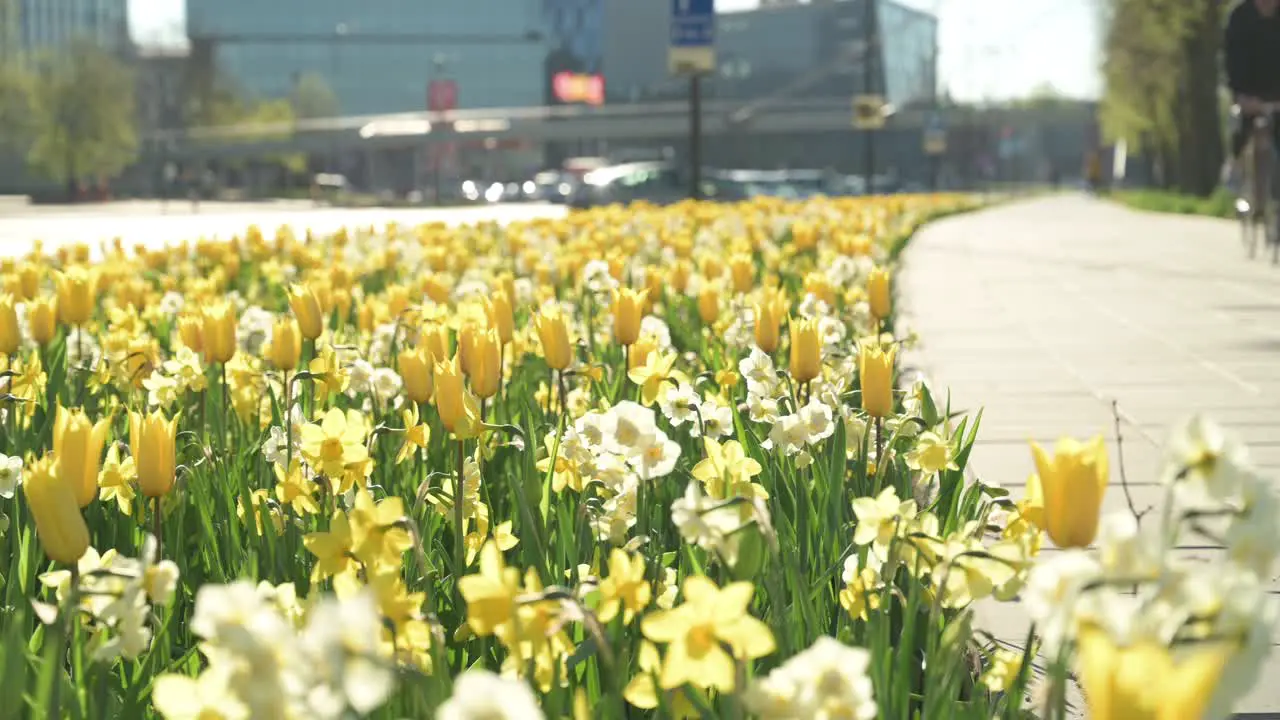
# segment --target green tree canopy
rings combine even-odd
[[[36,66],[37,79],[33,95],[33,113],[37,127],[28,159],[33,169],[55,180],[66,182],[97,175],[114,175],[136,158],[137,142],[133,75],[126,66],[110,54],[88,43],[75,42],[67,51],[41,59]]]
[[[315,118],[334,117],[340,113],[340,106],[337,96],[322,77],[313,73],[307,73],[300,76],[295,84],[292,94],[292,102],[294,112],[298,118]]]

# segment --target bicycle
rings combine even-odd
[[[1257,257],[1259,236],[1271,250],[1273,264],[1280,264],[1280,213],[1277,206],[1275,168],[1277,151],[1272,130],[1280,103],[1264,103],[1261,111],[1254,120],[1249,139],[1241,158],[1245,172],[1242,190],[1236,204],[1237,214],[1241,221],[1243,243],[1250,259]],[[1232,108],[1233,115],[1239,117],[1242,108],[1236,106]]]

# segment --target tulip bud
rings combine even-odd
[[[475,436],[479,428],[479,419],[474,397],[464,386],[459,357],[455,356],[451,360],[434,364],[435,403],[438,414],[444,427],[460,439],[466,439]]]
[[[780,327],[782,318],[787,309],[784,295],[780,293],[767,292],[762,299],[755,303],[755,322],[754,335],[757,346],[765,353],[770,354],[775,352],[780,342]]]
[[[203,311],[202,339],[205,361],[210,364],[225,363],[233,357],[236,351],[236,318],[234,310],[229,302],[223,300],[208,307]]]
[[[692,273],[692,267],[688,260],[684,259],[678,259],[671,267],[669,278],[671,286],[677,293],[684,293],[688,286],[688,282]]]
[[[449,358],[449,345],[448,328],[444,324],[432,323],[421,329],[421,344],[430,354],[433,362],[443,362]]]
[[[473,359],[474,353],[473,349],[479,329],[474,322],[465,322],[459,329],[457,339],[457,352],[462,370],[468,378],[473,377]]]
[[[883,418],[893,413],[893,375],[896,352],[896,345],[884,351],[872,342],[866,342],[859,345],[858,366],[863,407],[871,417]]]
[[[519,300],[516,291],[514,276],[508,272],[503,272],[497,276],[497,281],[502,291],[506,296],[511,307],[514,308]]]
[[[77,505],[74,490],[62,479],[58,459],[50,454],[31,464],[26,472],[23,489],[28,508],[35,523],[38,538],[47,556],[55,562],[70,564],[76,563],[89,547],[89,536],[87,527]]]
[[[1109,480],[1108,454],[1104,440],[1100,436],[1085,444],[1067,437],[1059,440],[1054,449],[1054,455],[1051,459],[1038,443],[1031,444],[1043,496],[1045,529],[1054,544],[1063,549],[1088,547],[1096,537],[1101,506]]]
[[[323,333],[324,321],[320,303],[314,292],[306,285],[294,284],[289,287],[288,294],[288,301],[291,309],[297,321],[303,337],[313,341]]]
[[[96,279],[90,271],[80,266],[75,266],[64,272],[60,272],[55,275],[55,280],[58,299],[58,308],[62,322],[69,325],[78,326],[85,324],[91,316],[95,302]]]
[[[871,271],[868,280],[868,286],[867,290],[870,309],[873,316],[882,320],[888,318],[892,305],[890,290],[890,276],[888,271],[882,268],[876,268]]]
[[[645,303],[647,299],[648,291],[637,292],[629,288],[622,288],[613,291],[613,328],[615,338],[619,344],[626,346],[634,344],[639,336],[641,322]]]
[[[26,307],[28,326],[33,339],[42,346],[47,345],[55,337],[57,330],[57,305],[55,296],[46,296],[29,300]]]
[[[808,382],[819,376],[822,368],[822,342],[816,318],[808,320],[792,320],[790,324],[790,372],[796,383],[801,384]]]
[[[72,490],[79,508],[87,507],[98,494],[98,472],[109,423],[105,418],[93,424],[81,409],[69,410],[58,404],[53,431],[53,454],[60,463],[61,477]]]
[[[161,411],[157,410],[149,415],[134,412],[130,412],[130,449],[136,465],[139,487],[144,496],[153,498],[165,496],[174,484],[176,469],[176,437],[178,416],[167,420]]]
[[[186,314],[179,317],[178,322],[178,331],[183,344],[194,352],[202,352],[203,345],[202,340],[202,331],[203,321],[201,317],[193,314]]]
[[[13,295],[5,293],[0,295],[0,356],[9,356],[15,354],[21,345],[21,337],[14,299]]]
[[[500,341],[504,344],[511,343],[514,333],[514,322],[513,311],[510,297],[502,290],[497,290],[486,300],[485,309],[490,327],[494,328],[498,333]]]
[[[402,378],[407,397],[414,403],[425,403],[430,399],[433,391],[433,361],[430,353],[426,348],[421,347],[414,349],[408,349],[400,352],[398,358],[399,372]]]
[[[402,285],[391,285],[386,288],[385,293],[385,297],[390,315],[394,318],[398,318],[410,306],[410,296],[409,289]]]
[[[752,256],[744,254],[739,254],[732,257],[729,262],[729,268],[735,292],[742,293],[748,292],[753,288],[755,270]]]
[[[333,307],[337,314],[337,320],[340,325],[349,321],[350,313],[353,302],[353,299],[349,291],[344,288],[335,288],[332,292],[332,297]]]
[[[302,340],[299,324],[294,318],[285,317],[278,320],[274,323],[270,351],[270,358],[273,365],[280,370],[288,371],[296,368],[300,360]]]
[[[559,310],[553,307],[546,307],[535,315],[534,322],[542,346],[545,359],[549,367],[556,370],[563,370],[568,367],[572,359],[572,352],[570,344],[566,320]]]
[[[470,350],[472,370],[469,375],[473,392],[481,399],[488,399],[497,394],[501,383],[500,365],[502,344],[495,329],[475,333]]]
[[[697,300],[698,312],[703,325],[713,325],[718,318],[720,310],[720,304],[719,289],[717,285],[706,281],[700,288]]]
[[[33,263],[25,262],[20,267],[18,271],[23,298],[25,300],[31,300],[37,296],[39,289],[39,283],[41,276],[40,267]]]

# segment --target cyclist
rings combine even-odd
[[[1241,177],[1238,160],[1249,139],[1253,124],[1267,102],[1280,101],[1280,0],[1242,0],[1232,11],[1225,31],[1224,46],[1228,84],[1235,102],[1240,108],[1239,124],[1235,127],[1231,142],[1231,151],[1224,169],[1224,181],[1233,192],[1239,193]],[[1276,132],[1276,146],[1280,148],[1280,127],[1273,123],[1272,129]]]

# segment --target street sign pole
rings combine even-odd
[[[673,75],[689,75],[689,152],[690,198],[700,199],[702,194],[701,180],[702,160],[701,75],[716,71],[716,59],[714,38],[715,16],[715,0],[672,0],[669,57],[669,70]]]

